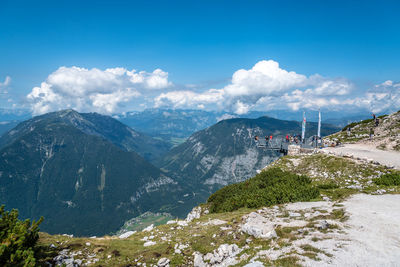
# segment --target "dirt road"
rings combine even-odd
[[[397,169],[400,169],[400,152],[392,151],[386,151],[380,150],[368,145],[364,144],[344,144],[343,146],[337,147],[329,147],[321,149],[324,152],[331,152],[335,154],[335,155],[339,155],[344,156],[344,155],[357,157],[365,159],[371,159],[378,162],[383,165],[392,166]]]

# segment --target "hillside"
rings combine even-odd
[[[37,218],[43,215],[46,219],[42,226],[42,230],[52,233],[72,233],[78,235],[102,235],[119,229],[125,221],[137,216],[146,211],[157,211],[170,212],[176,216],[185,214],[196,202],[179,202],[188,192],[172,178],[149,163],[133,151],[126,151],[134,145],[127,133],[131,136],[135,133],[117,121],[114,126],[111,119],[95,114],[82,115],[73,111],[64,111],[36,117],[20,124],[0,139],[2,146],[0,150],[0,203],[5,204],[7,209],[18,208],[23,218]],[[127,132],[119,131],[121,124]]]
[[[309,176],[313,185],[319,188],[321,196],[311,202],[302,202],[273,205],[256,208],[242,208],[229,212],[211,213],[210,203],[204,204],[192,211],[184,221],[171,221],[164,225],[147,228],[139,232],[130,232],[123,236],[108,236],[101,238],[82,239],[63,236],[52,236],[42,233],[40,241],[43,246],[56,245],[48,251],[48,260],[57,259],[59,263],[68,261],[95,266],[119,266],[123,265],[148,266],[276,266],[374,265],[396,265],[399,250],[396,237],[400,232],[398,223],[399,215],[400,185],[378,185],[375,179],[391,173],[400,176],[396,171],[383,166],[355,159],[319,154],[288,156],[281,158],[265,170],[278,167],[288,171]],[[250,183],[259,183],[257,179],[250,179]]]
[[[254,139],[256,135],[262,138],[267,135],[279,136],[283,136],[287,134],[298,134],[302,131],[300,122],[292,121],[284,121],[266,117],[261,117],[257,119],[243,119],[239,118],[220,121],[220,122],[206,129],[195,133],[184,143],[174,148],[154,164],[158,166],[169,173],[173,174],[181,180],[194,186],[195,193],[202,195],[204,200],[217,189],[225,185],[242,181],[254,176],[259,170],[281,156],[279,152],[261,149],[256,146]],[[322,124],[322,135],[328,135],[338,130],[335,126]],[[314,135],[317,130],[317,123],[307,123],[307,136]]]
[[[142,133],[136,131],[123,124],[117,120],[107,116],[96,113],[79,113],[73,110],[63,110],[63,111],[48,113],[28,120],[21,123],[5,134],[0,139],[0,148],[12,143],[20,137],[39,127],[51,127],[52,124],[61,124],[70,125],[87,134],[98,136],[111,142],[115,145],[127,151],[134,151],[146,159],[151,161],[166,153],[170,147],[167,143],[155,139]]]
[[[343,144],[353,144],[355,143],[362,144],[383,150],[389,150],[400,151],[400,111],[387,115],[378,116],[379,123],[377,127],[373,119],[364,120],[359,122],[352,123],[343,128],[340,132],[336,133],[325,138],[326,143],[339,142]],[[371,129],[373,134],[371,139],[370,137]],[[348,131],[349,127],[351,131]]]

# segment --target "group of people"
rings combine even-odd
[[[285,138],[285,141],[288,143],[295,143],[297,144],[301,142],[301,136],[299,135],[291,135],[287,134]],[[265,139],[267,143],[273,140],[273,135],[268,135],[270,136],[265,136]],[[255,136],[255,141],[259,141],[259,136]]]

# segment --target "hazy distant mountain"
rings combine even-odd
[[[120,121],[137,130],[155,137],[160,138],[174,145],[181,143],[193,133],[206,128],[216,123],[221,120],[226,119],[239,117],[239,115],[223,112],[197,110],[163,109],[147,109],[141,112],[129,112],[123,115],[119,114],[117,116]],[[259,117],[266,114],[263,112],[254,111],[241,116],[252,118]]]
[[[233,118],[258,118],[262,116],[266,116],[282,120],[289,120],[302,121],[303,111],[277,110],[265,111],[251,111],[246,114],[239,115],[227,112],[207,111],[200,110],[160,109],[147,109],[140,112],[130,112],[123,114],[117,114],[116,117],[120,121],[137,130],[163,140],[173,145],[180,144],[193,133],[211,126],[221,120]],[[364,114],[348,114],[344,117],[342,112],[322,112],[322,121],[324,122],[342,127],[350,122],[356,121],[366,118],[371,115],[367,112]],[[318,121],[318,111],[306,110],[307,121]]]
[[[156,162],[156,165],[169,173],[173,173],[179,179],[195,186],[204,197],[224,185],[238,182],[250,178],[256,174],[257,169],[261,169],[280,156],[278,152],[264,150],[255,146],[254,136],[258,135],[262,138],[267,135],[271,135],[276,136],[290,134],[297,134],[301,133],[301,123],[294,121],[285,121],[267,117],[261,117],[257,119],[245,119],[241,118],[224,120],[208,128],[195,133],[186,141],[182,144],[174,148],[161,159]],[[335,126],[323,124],[321,131],[323,135],[331,134],[339,129]],[[307,123],[307,136],[315,135],[317,131],[317,123]]]
[[[0,139],[0,202],[9,208],[18,208],[22,217],[37,218],[44,215],[45,220],[41,227],[42,230],[52,233],[72,233],[80,235],[101,235],[117,230],[125,221],[146,211],[165,211],[177,215],[183,215],[193,206],[191,198],[184,203],[179,202],[188,193],[175,180],[146,161],[134,151],[126,151],[135,145],[134,139],[136,133],[112,118],[95,114],[81,114],[71,110],[67,110],[36,117],[20,124]]]

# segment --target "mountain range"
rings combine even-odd
[[[71,110],[65,110],[36,117],[20,124],[0,138],[0,202],[10,208],[18,208],[23,218],[31,218],[46,217],[42,229],[50,233],[71,233],[79,235],[98,235],[117,230],[125,221],[146,211],[155,211],[164,210],[177,216],[185,214],[192,204],[186,207],[177,202],[186,192],[175,180],[151,164],[133,150],[135,148],[151,148],[152,143],[148,142],[151,138],[137,133],[121,123],[111,118],[97,114],[81,114]]]
[[[296,121],[288,121],[280,120],[264,116],[256,119],[239,118],[224,120],[210,127],[195,133],[182,144],[174,148],[163,157],[154,163],[163,170],[172,175],[173,174],[180,181],[191,184],[195,189],[197,194],[202,195],[204,199],[211,193],[225,185],[240,182],[254,176],[256,172],[281,156],[279,152],[260,148],[256,144],[254,139],[256,135],[262,137],[272,135],[276,138],[288,134],[292,135],[301,133],[301,123]],[[336,132],[340,128],[327,124],[322,124],[321,132],[322,136]],[[317,131],[317,123],[310,122],[306,124],[306,137],[315,135]]]
[[[7,209],[18,208],[22,218],[31,218],[46,217],[41,229],[50,233],[72,233],[76,235],[103,235],[117,230],[128,220],[148,211],[155,212],[166,212],[174,216],[182,217],[193,207],[207,199],[212,192],[225,185],[245,180],[272,161],[281,156],[278,152],[262,150],[254,144],[254,135],[263,136],[269,134],[278,135],[300,133],[300,122],[279,120],[267,117],[252,119],[239,118],[223,120],[212,126],[193,134],[183,143],[168,151],[170,147],[164,142],[132,129],[114,118],[94,113],[79,113],[70,109],[38,116],[19,124],[0,137],[0,203],[5,204]],[[322,134],[327,134],[337,131],[336,127],[323,124]],[[316,123],[307,123],[310,134],[316,132]]]

